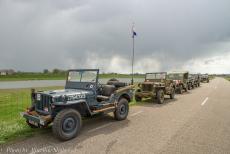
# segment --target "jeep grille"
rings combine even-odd
[[[52,97],[47,95],[41,94],[40,95],[40,100],[38,100],[36,99],[35,103],[36,111],[40,113],[47,114],[49,114],[50,109],[50,105],[52,98]],[[48,108],[48,112],[47,110]]]
[[[153,89],[152,85],[150,84],[142,84],[142,91],[152,91]]]

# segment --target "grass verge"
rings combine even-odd
[[[18,114],[23,111],[28,107],[29,107],[31,103],[30,96],[30,89],[12,89],[2,90],[1,88],[0,93],[0,122],[0,144],[2,144],[19,137],[24,137],[33,135],[35,132],[39,132],[42,130],[38,129],[32,129],[26,125],[25,120]],[[36,88],[36,90],[43,90],[60,89],[64,87],[46,87],[44,88]]]

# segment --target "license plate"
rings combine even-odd
[[[29,120],[29,123],[33,125],[38,126],[38,123],[31,120]]]

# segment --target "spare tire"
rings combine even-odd
[[[114,78],[113,78],[109,80],[108,80],[107,84],[109,85],[113,85],[117,88],[123,87],[127,85],[127,83],[123,82],[121,82],[118,80]]]
[[[111,81],[115,81],[119,82],[119,80],[115,78],[112,78],[108,80],[108,82]]]

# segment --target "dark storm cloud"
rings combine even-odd
[[[40,71],[45,68],[61,68],[65,69],[70,68],[89,67],[93,68],[98,67],[108,72],[116,71],[121,72],[130,72],[131,39],[130,28],[133,21],[135,22],[136,28],[138,35],[135,42],[136,48],[136,70],[141,72],[159,70],[168,70],[180,68],[188,62],[192,65],[198,64],[190,62],[196,58],[202,61],[206,58],[206,65],[209,61],[209,57],[221,55],[229,53],[230,21],[230,1],[226,0],[219,1],[201,0],[160,0],[129,0],[125,1],[121,0],[116,1],[104,0],[42,0],[38,1],[34,0],[0,0],[0,68],[13,68],[26,71]]]

